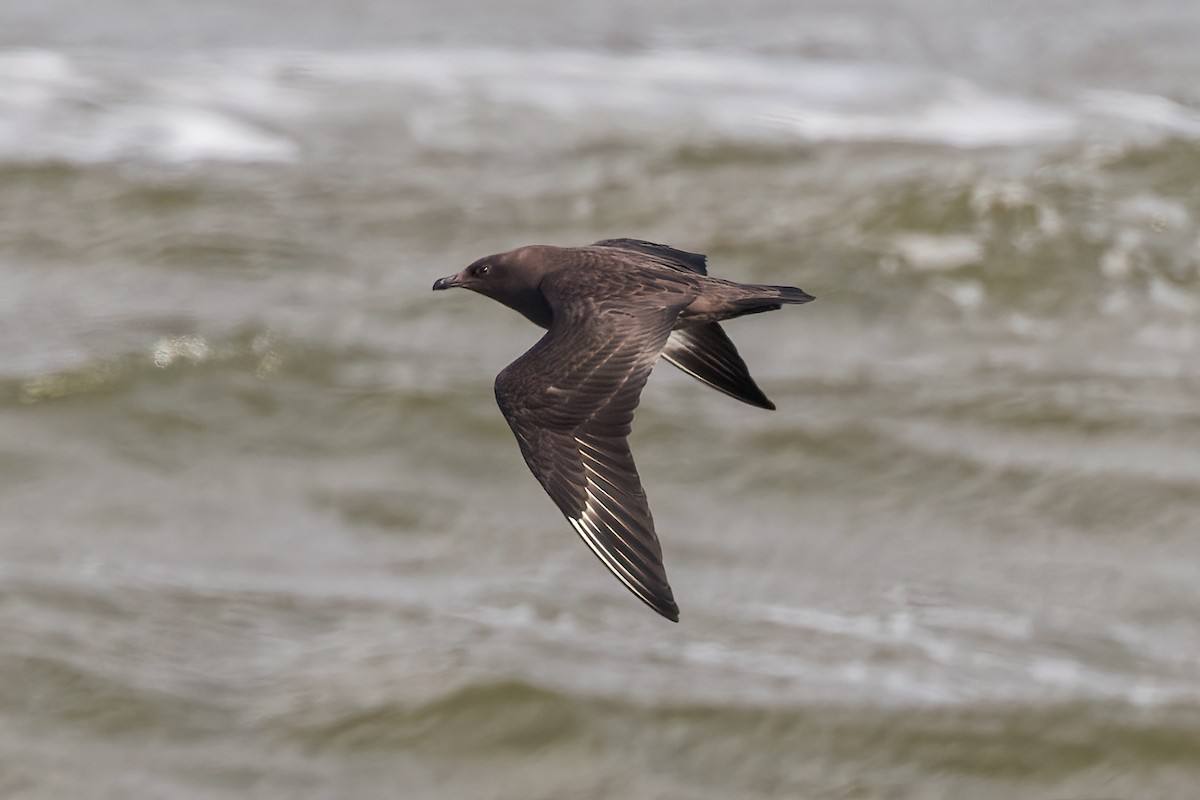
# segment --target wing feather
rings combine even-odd
[[[772,410],[776,407],[765,395],[750,375],[748,368],[733,344],[717,322],[679,328],[671,333],[661,356],[675,366],[704,383],[739,400],[758,407]]]
[[[581,538],[605,566],[637,597],[669,620],[678,621],[678,609],[663,566],[661,547],[627,440],[640,393],[681,309],[692,299],[681,294],[627,309],[628,293],[619,309],[601,299],[553,298],[553,287],[547,287],[547,295],[559,302],[554,322],[543,339],[499,375],[495,384],[498,404],[514,433],[529,468]]]
[[[707,275],[707,255],[678,250],[669,246],[643,240],[627,238],[599,240],[591,247],[603,247],[624,250],[650,257],[656,261],[703,275]]]

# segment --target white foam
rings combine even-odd
[[[1076,135],[1079,123],[1068,112],[1028,101],[991,95],[960,81],[941,85],[931,80],[927,98],[912,98],[913,104],[899,111],[851,110],[812,108],[795,110],[781,115],[780,120],[806,139],[816,140],[869,141],[890,141],[916,143],[939,143],[961,148],[1007,146],[1064,140]]]
[[[989,93],[965,81],[883,64],[823,62],[749,54],[670,50],[631,54],[570,52],[450,51],[429,50],[394,53],[310,56],[304,62],[311,75],[346,82],[392,82],[415,85],[441,95],[469,95],[496,103],[531,106],[562,117],[606,111],[628,112],[632,121],[671,117],[691,119],[726,133],[791,136],[810,141],[892,141],[938,143],[964,148],[1010,145],[1065,138],[1076,133],[1077,123],[1071,112],[1024,100]]]
[[[112,117],[94,131],[98,140],[90,150],[88,160],[108,160],[125,157],[144,157],[162,161],[180,163],[192,161],[269,162],[291,160],[296,154],[296,145],[286,139],[219,110],[175,103],[165,103],[159,106],[147,105],[117,109]]]
[[[1200,698],[1200,688],[1186,650],[1139,631],[1135,636],[1115,625],[1111,637],[1145,658],[1160,657],[1162,668],[1132,676],[1065,655],[1052,648],[1040,653],[1032,640],[1035,625],[1029,618],[989,609],[922,607],[895,610],[882,615],[842,614],[811,608],[771,606],[760,609],[762,620],[822,636],[846,637],[869,645],[911,650],[924,658],[902,657],[851,659],[836,663],[822,663],[807,654],[821,649],[806,639],[796,654],[776,653],[766,662],[773,674],[857,686],[860,691],[881,690],[890,700],[933,701],[1010,699],[1038,695],[1118,698],[1143,706]],[[685,656],[702,661],[736,664],[735,656],[709,647],[689,649]]]
[[[1081,109],[1097,116],[1133,123],[1149,128],[1192,137],[1200,136],[1200,109],[1191,109],[1162,96],[1120,91],[1091,91],[1084,94],[1080,102]]]
[[[200,161],[285,161],[296,157],[296,143],[252,118],[247,86],[263,88],[260,77],[236,67],[218,70],[215,75],[195,63],[170,61],[162,71],[146,77],[143,69],[131,73],[128,65],[94,57],[77,59],[42,49],[0,53],[0,160],[20,162],[61,161],[73,163],[90,163],[126,159],[144,159],[177,163]],[[249,91],[261,101],[263,92]]]
[[[685,127],[662,127],[669,120],[736,137],[792,137],[808,141],[936,143],[959,148],[1005,147],[1058,142],[1085,137],[1101,120],[1111,132],[1116,122],[1122,130],[1200,136],[1200,112],[1159,96],[1113,91],[1090,91],[1057,99],[1035,99],[992,91],[961,78],[884,63],[822,61],[730,51],[665,50],[631,53],[552,50],[536,51],[429,49],[362,53],[317,53],[282,55],[290,70],[319,81],[360,86],[379,84],[411,88],[441,103],[479,103],[537,109],[565,124],[573,120],[594,124],[599,114],[614,127],[654,125],[665,138]]]
[[[665,50],[631,53],[561,50],[536,51],[414,48],[379,52],[308,52],[273,50],[202,55],[117,56],[101,53],[65,54],[40,49],[0,53],[0,160],[88,162],[140,158],[176,163],[194,161],[272,162],[295,159],[311,122],[388,113],[392,124],[429,148],[469,150],[495,147],[498,139],[559,143],[626,135],[665,148],[690,140],[913,143],[965,148],[1021,146],[1082,138],[1098,127],[1121,138],[1153,132],[1200,137],[1200,112],[1162,97],[1116,92],[1092,92],[1055,101],[1006,95],[952,76],[887,64],[819,61],[731,51]]]
[[[939,235],[908,232],[894,235],[891,239],[891,245],[898,255],[911,270],[919,272],[940,272],[951,271],[979,263],[984,257],[983,245],[976,238],[964,235]]]

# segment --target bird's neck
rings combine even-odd
[[[503,298],[500,302],[517,311],[539,327],[548,329],[553,321],[553,310],[543,294],[539,289],[532,289],[515,296]]]

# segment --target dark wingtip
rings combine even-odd
[[[664,591],[660,594],[647,596],[637,595],[644,603],[658,614],[671,622],[679,623],[679,610],[669,586],[664,585]]]
[[[733,398],[754,407],[766,410],[777,410],[776,405],[762,393],[757,385],[751,383],[747,385],[739,385],[736,391],[732,391],[724,387],[714,387]]]
[[[669,585],[664,583],[659,592],[643,594],[639,593],[634,593],[646,605],[662,617],[672,622],[679,623],[679,609]]]
[[[747,367],[732,342],[716,322],[674,331],[663,351],[663,358],[704,383],[746,404],[768,410],[776,410],[775,404],[767,398],[750,375]]]
[[[744,377],[745,379],[734,386],[737,391],[730,391],[723,387],[717,387],[733,398],[752,406],[766,410],[776,410],[776,406],[755,383],[747,371]]]

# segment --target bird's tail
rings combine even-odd
[[[715,322],[745,315],[779,309],[783,304],[800,304],[812,301],[814,297],[796,287],[740,283],[707,277],[702,291],[683,313],[681,320],[694,323]]]
[[[796,287],[784,286],[768,286],[764,285],[759,288],[776,292],[781,302],[787,304],[801,304],[813,301],[815,297]]]
[[[780,309],[783,304],[801,304],[813,301],[815,297],[796,287],[753,284],[741,284],[739,288],[744,290],[743,295],[734,299],[730,303],[733,312],[732,316],[740,316]]]

